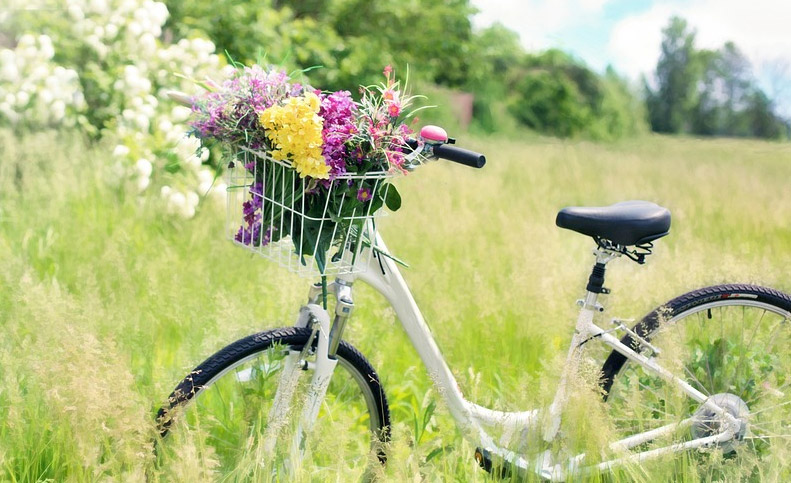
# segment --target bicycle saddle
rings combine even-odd
[[[662,237],[668,234],[671,222],[671,216],[669,210],[656,204],[645,201],[626,201],[603,207],[566,207],[559,212],[556,219],[556,226],[572,230],[579,233],[608,240],[616,244],[627,246],[644,244]]]

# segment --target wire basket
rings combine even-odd
[[[294,168],[288,164],[274,159],[266,153],[242,147],[232,153],[228,167],[227,210],[227,232],[229,238],[237,245],[275,262],[292,272],[307,277],[319,275],[337,275],[363,272],[367,266],[373,250],[362,250],[375,239],[376,219],[385,213],[373,198],[386,199],[391,173],[382,171],[354,174],[350,173],[337,176],[331,181],[301,178]]]

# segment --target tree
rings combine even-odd
[[[475,64],[470,52],[475,37],[469,17],[473,12],[468,0],[411,0],[407,2],[373,2],[366,0],[252,0],[246,3],[229,0],[200,0],[189,2],[166,0],[172,15],[170,25],[177,37],[189,36],[193,30],[204,32],[215,42],[220,52],[226,51],[235,59],[245,63],[259,62],[264,54],[271,61],[284,64],[290,69],[320,68],[311,71],[308,76],[313,84],[332,90],[353,88],[358,85],[380,82],[383,67],[389,63],[401,74],[410,68],[410,77],[450,87],[465,87]]]
[[[661,47],[661,55],[656,68],[655,78],[656,86],[655,90],[646,83],[647,106],[652,129],[657,132],[676,133],[688,130],[689,115],[698,100],[697,84],[700,77],[700,64],[695,48],[695,32],[689,28],[687,22],[679,17],[672,17],[669,24],[663,31],[663,39]]]
[[[774,107],[772,102],[762,90],[756,89],[750,95],[748,99],[744,115],[751,128],[751,135],[762,138],[777,139],[784,135],[786,126],[782,119],[774,114]]]
[[[585,136],[598,139],[611,139],[638,132],[645,122],[626,83],[611,69],[603,76],[599,76],[580,62],[561,51],[553,49],[538,55],[525,55],[512,86],[514,94],[510,107],[511,114],[523,124],[535,130],[560,137]]]
[[[733,42],[728,42],[718,51],[701,51],[697,53],[702,69],[701,79],[698,84],[698,101],[691,116],[692,120],[691,133],[707,135],[724,135],[751,136],[751,126],[741,114],[747,107],[755,90],[750,63]]]
[[[654,79],[656,88],[650,87],[646,81],[646,102],[652,129],[657,132],[725,136],[776,138],[782,134],[783,122],[775,112],[775,103],[756,84],[749,61],[733,42],[728,42],[716,50],[696,50],[694,45],[695,33],[682,18],[674,17],[663,31],[662,53],[657,65]]]

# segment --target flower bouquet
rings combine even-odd
[[[378,86],[360,87],[361,99],[356,103],[348,91],[322,92],[291,80],[283,70],[253,66],[237,68],[230,78],[219,84],[210,81],[204,84],[206,91],[192,99],[191,133],[205,145],[221,143],[229,157],[228,207],[230,236],[238,244],[276,261],[298,273],[327,275],[350,272],[365,264],[355,263],[363,245],[373,243],[375,219],[383,205],[394,212],[401,206],[400,196],[390,181],[393,176],[406,173],[422,161],[406,142],[413,132],[405,122],[414,112],[406,111],[414,98],[403,94],[388,65],[384,71],[385,81]]]

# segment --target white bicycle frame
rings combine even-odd
[[[370,265],[362,273],[339,276],[328,291],[339,300],[339,310],[351,310],[351,286],[358,280],[368,284],[384,296],[394,309],[401,324],[463,434],[469,441],[485,449],[488,453],[520,471],[532,471],[549,480],[562,481],[571,475],[609,469],[623,464],[640,462],[675,452],[715,445],[733,438],[740,428],[739,421],[704,394],[651,359],[635,351],[594,323],[594,314],[602,308],[597,302],[598,293],[587,292],[580,311],[562,375],[552,403],[547,409],[518,412],[506,412],[489,409],[466,400],[457,382],[442,355],[406,283],[393,259],[383,254],[388,252],[381,236],[377,234],[374,257],[359,257]],[[647,451],[628,452],[633,448],[691,425],[691,417],[610,443],[611,449],[626,455],[591,466],[583,466],[585,455],[581,454],[558,463],[547,450],[531,462],[504,447],[515,436],[531,430],[541,431],[544,441],[551,442],[557,437],[561,419],[561,412],[568,398],[569,382],[576,373],[583,343],[594,338],[622,354],[630,360],[678,387],[684,393],[719,417],[723,424],[719,433]],[[330,357],[331,331],[341,333],[344,327],[334,327],[326,310],[313,300],[300,311],[296,326],[313,325],[319,338],[316,353],[315,369],[300,420],[300,428],[294,442],[295,447],[300,446],[316,417],[337,361]],[[284,417],[294,393],[287,388],[294,387],[288,381],[294,371],[285,370],[276,396],[274,418]],[[600,248],[595,251],[597,263],[606,264],[621,254],[607,249]],[[294,368],[301,354],[293,350],[286,362],[286,367]],[[503,432],[498,443],[487,431],[495,428]]]

